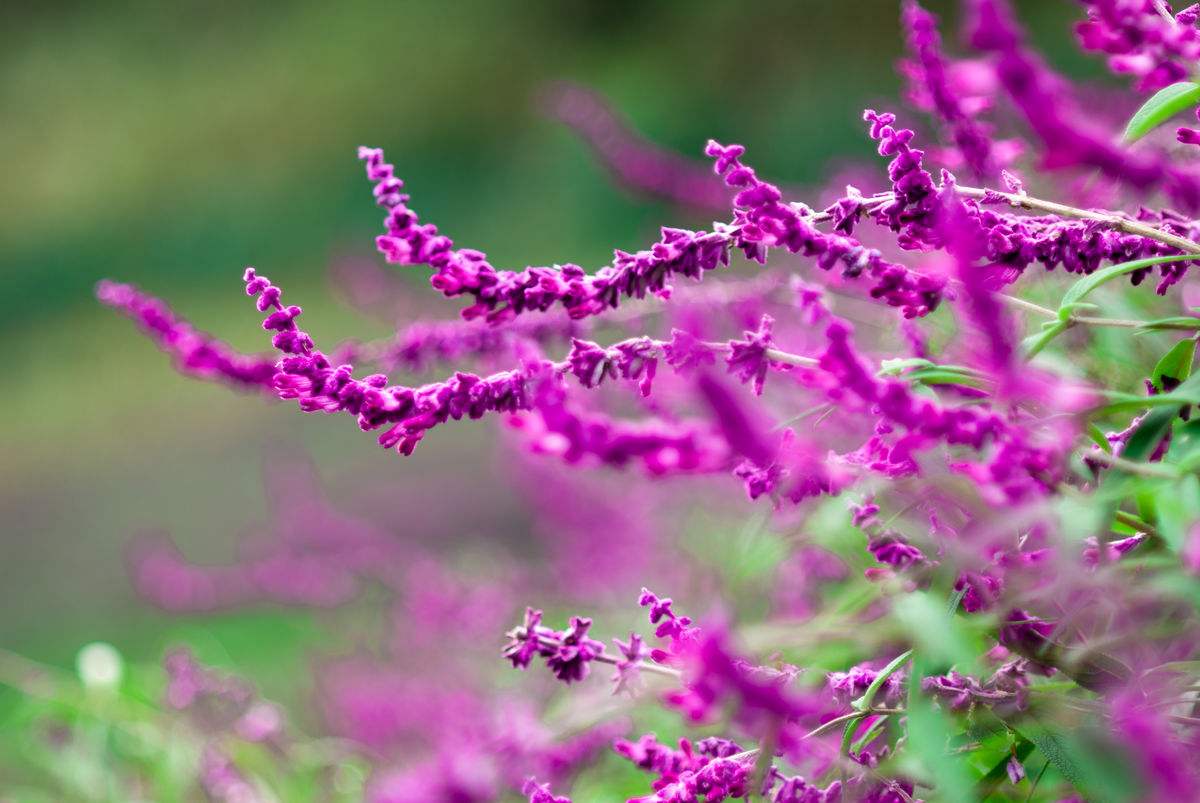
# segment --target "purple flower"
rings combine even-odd
[[[1029,657],[1035,658],[1046,650],[1051,643],[1050,638],[1054,631],[1054,625],[1015,607],[1009,613],[1004,624],[999,631],[999,640],[1002,645]]]
[[[843,275],[852,278],[866,272],[877,280],[870,294],[902,309],[910,317],[927,314],[940,303],[944,283],[940,278],[913,273],[850,238],[819,232],[795,207],[782,203],[779,188],[761,181],[738,160],[745,148],[711,143],[706,151],[716,159],[718,171],[729,186],[738,189],[734,222],[703,233],[663,227],[661,239],[649,249],[632,254],[617,250],[613,263],[590,275],[577,265],[526,268],[520,272],[495,270],[480,251],[458,248],[432,224],[420,224],[416,214],[406,206],[409,197],[399,191],[403,185],[378,149],[360,148],[359,156],[367,165],[368,178],[376,183],[375,193],[378,204],[387,210],[386,234],[377,238],[377,246],[390,263],[406,265],[427,264],[435,271],[430,284],[446,296],[471,295],[476,303],[462,312],[467,319],[484,316],[491,322],[505,321],[529,310],[544,311],[560,304],[572,318],[588,317],[617,306],[622,298],[669,294],[669,279],[676,274],[700,280],[705,272],[728,264],[729,248],[738,247],[750,258],[763,263],[767,249],[776,246],[818,257],[818,266],[827,271],[839,262],[845,265]]]
[[[1075,30],[1082,49],[1109,54],[1108,65],[1115,73],[1132,75],[1138,79],[1138,89],[1145,91],[1153,91],[1187,78],[1200,56],[1200,31],[1196,27],[1197,4],[1193,4],[1172,17],[1162,13],[1168,6],[1155,0],[1085,0],[1089,20],[1077,24]]]
[[[268,313],[262,328],[276,331],[272,344],[285,355],[272,384],[279,398],[295,399],[304,412],[346,412],[356,416],[362,430],[372,430],[391,425],[378,437],[381,445],[409,455],[428,430],[450,419],[479,418],[489,412],[510,412],[531,407],[530,385],[544,378],[550,366],[544,361],[533,361],[523,368],[497,373],[485,378],[461,372],[446,381],[415,388],[388,385],[382,373],[355,380],[350,364],[334,367],[324,354],[314,348],[313,340],[294,323],[302,311],[298,306],[282,307],[280,290],[249,267],[244,275],[248,295],[258,296],[258,309]]]
[[[988,239],[983,228],[956,196],[952,184],[945,182],[941,198],[943,205],[939,235],[955,260],[956,273],[964,289],[962,301],[956,308],[964,310],[967,318],[978,330],[984,343],[984,365],[997,376],[1001,386],[997,395],[1011,395],[1020,383],[1019,372],[1014,372],[1013,365],[1017,350],[1016,331],[1008,314],[987,284],[985,275],[973,264],[983,250],[979,246]]]
[[[627,643],[614,638],[613,642],[622,658],[615,664],[616,670],[613,680],[615,686],[614,692],[630,690],[637,684],[639,677],[639,670],[642,660],[649,655],[639,634],[631,632]]]
[[[921,106],[935,112],[946,128],[960,157],[978,177],[992,177],[996,171],[996,162],[988,129],[971,115],[960,87],[954,86],[948,70],[935,17],[920,6],[916,0],[905,0],[900,14],[909,49],[915,60],[904,65],[906,76],[913,85],[912,96],[924,101]]]
[[[729,354],[726,360],[729,372],[734,375],[743,383],[752,383],[752,388],[755,395],[761,395],[767,371],[770,363],[767,353],[774,346],[771,332],[774,321],[769,315],[764,315],[757,330],[745,332],[743,340],[729,340]]]
[[[258,790],[237,767],[227,754],[214,745],[207,745],[202,753],[200,761],[199,781],[206,795],[217,803],[265,803],[266,799],[261,796]]]
[[[615,357],[596,344],[576,338],[572,340],[572,346],[568,359],[571,372],[585,388],[598,387],[606,376],[617,377],[617,370],[614,364]]]
[[[667,705],[683,713],[692,722],[702,722],[710,719],[715,712],[727,705],[733,706],[741,720],[763,727],[766,722],[786,721],[816,714],[823,708],[813,697],[796,694],[786,688],[795,675],[795,670],[784,671],[758,666],[734,654],[727,648],[723,634],[706,635],[687,644],[677,658],[684,668],[684,689],[667,693],[664,698]]]
[[[1107,542],[1104,546],[1105,562],[1115,562],[1144,542],[1146,538],[1145,534],[1137,533],[1132,536]],[[1101,562],[1101,549],[1097,537],[1091,536],[1085,539],[1085,546],[1082,556],[1084,564],[1090,568],[1096,568]]]
[[[638,738],[636,742],[618,738],[613,744],[614,751],[640,769],[657,774],[669,780],[676,779],[684,770],[693,770],[702,764],[703,758],[697,755],[688,740],[680,740],[680,749],[671,748],[661,744],[653,733],[647,733]]]
[[[721,382],[706,373],[698,378],[697,383],[699,394],[710,409],[718,427],[733,453],[757,465],[769,465],[778,451],[770,441],[767,429],[755,410],[744,404]]]
[[[754,757],[742,756],[740,746],[730,740],[714,737],[704,739],[694,745],[685,739],[680,739],[678,750],[659,744],[653,733],[647,733],[634,742],[620,739],[613,744],[615,752],[630,761],[638,768],[658,776],[653,783],[654,794],[634,799],[642,803],[706,803],[744,797],[747,793]]]
[[[839,781],[833,781],[824,790],[805,781],[804,777],[794,776],[783,780],[779,788],[774,791],[770,799],[774,803],[840,803],[843,784]]]
[[[851,504],[852,522],[853,526],[864,529],[872,526],[878,524],[877,514],[880,512],[879,506],[874,503],[873,499],[869,498],[860,505]]]
[[[103,303],[131,318],[161,349],[172,357],[178,370],[186,375],[201,379],[223,382],[235,388],[269,392],[272,379],[276,372],[276,358],[272,355],[245,355],[212,336],[194,329],[188,322],[176,316],[165,302],[145,294],[131,285],[102,281],[96,285],[96,296]]]
[[[1045,66],[1041,59],[1027,49],[1008,3],[1003,0],[970,0],[968,28],[973,46],[995,55],[997,76],[1011,99],[1043,146],[1042,165],[1047,168],[1094,167],[1110,178],[1141,190],[1160,188],[1177,203],[1188,209],[1200,208],[1200,178],[1193,172],[1174,166],[1160,155],[1128,151],[1112,143],[1110,137],[1095,128],[1076,108],[1064,83]]]
[[[701,629],[693,624],[690,617],[677,615],[673,609],[673,601],[669,598],[661,598],[644,587],[637,602],[640,606],[649,608],[648,616],[651,624],[656,626],[655,637],[662,639],[668,639],[670,643],[668,650],[653,649],[650,656],[658,663],[672,663],[677,661],[678,656],[697,642],[701,635]]]
[[[684,473],[703,473],[727,470],[729,461],[728,446],[708,428],[689,422],[671,422],[654,419],[635,422],[621,421],[599,412],[586,410],[571,400],[562,385],[546,382],[537,389],[531,413],[510,417],[509,423],[524,434],[535,453],[559,456],[571,464],[589,461],[615,467],[623,467],[633,463],[642,465],[650,474],[657,476]]]
[[[968,445],[977,450],[990,443],[994,446],[989,461],[984,464],[965,463],[954,467],[974,478],[984,490],[995,488],[996,497],[1014,499],[1045,492],[1052,485],[1048,480],[1062,471],[1063,445],[1031,439],[1023,428],[1006,421],[993,411],[981,406],[946,407],[926,398],[918,398],[904,381],[896,379],[880,379],[874,376],[852,345],[852,330],[846,322],[834,319],[827,328],[828,347],[819,359],[820,367],[838,381],[827,392],[833,402],[844,402],[855,396],[879,414],[884,435],[892,425],[903,427],[909,434],[889,450],[887,463],[900,465],[905,473],[913,473],[916,467],[908,453],[933,443],[942,442],[953,445]],[[871,446],[886,448],[880,440]]]
[[[1194,759],[1194,744],[1191,740],[1182,738],[1167,721],[1162,708],[1152,705],[1156,700],[1161,703],[1167,694],[1147,694],[1146,690],[1133,687],[1122,691],[1112,702],[1112,717],[1115,734],[1129,749],[1141,770],[1149,800],[1185,800],[1193,796],[1200,782]]]
[[[921,687],[924,692],[943,699],[954,709],[961,709],[973,704],[994,705],[1012,700],[1017,693],[995,688],[993,684],[981,684],[979,680],[952,670],[949,674],[922,678]]]
[[[505,649],[504,656],[510,660],[514,668],[527,669],[535,655],[543,654],[539,634],[542,612],[527,606],[523,624],[513,635],[509,644]]]
[[[538,784],[534,779],[530,778],[525,783],[522,788],[522,794],[529,795],[529,803],[571,803],[570,799],[566,797],[555,796],[550,790],[549,785]]]
[[[927,248],[938,240],[933,233],[940,208],[937,190],[931,175],[923,168],[923,151],[909,147],[915,133],[910,129],[894,128],[895,114],[866,109],[862,118],[870,124],[869,133],[871,138],[879,142],[878,151],[879,155],[893,157],[888,166],[888,174],[892,184],[893,199],[873,210],[870,216],[899,233],[898,242],[902,248],[918,250]]]
[[[604,644],[586,635],[592,622],[589,618],[571,617],[568,628],[560,632],[541,626],[542,611],[527,608],[523,625],[510,631],[508,643],[502,653],[512,664],[514,668],[526,669],[536,655],[544,658],[547,666],[557,678],[567,684],[583,680],[589,672],[589,664],[604,653]]]
[[[560,316],[546,316],[527,320],[523,319],[510,322],[503,326],[489,325],[481,321],[470,322],[459,320],[420,322],[410,324],[394,336],[382,342],[365,344],[356,348],[358,355],[369,358],[385,370],[404,369],[415,372],[424,371],[436,364],[452,364],[466,359],[500,356],[511,357],[517,345],[527,342],[543,344],[568,342],[582,331],[579,322]]]
[[[1010,758],[1005,767],[1010,783],[1015,785],[1020,783],[1026,776],[1024,768],[1017,756],[1013,754]]]
[[[1036,263],[1051,271],[1060,266],[1069,273],[1080,274],[1093,272],[1106,262],[1122,262],[1145,257],[1179,253],[1159,241],[1119,231],[1097,220],[1069,220],[1054,216],[1018,215],[991,208],[1000,203],[1008,203],[1002,198],[979,201],[959,198],[961,212],[973,220],[972,244],[982,252],[977,255],[991,263],[991,267],[973,268],[974,272],[983,272],[982,284],[994,291],[1017,280],[1029,265]],[[1186,238],[1200,236],[1200,227],[1188,218],[1169,210],[1157,212],[1142,208],[1136,216],[1136,220]],[[1181,279],[1190,263],[1182,261],[1159,266],[1160,281],[1156,290],[1160,295]],[[1129,274],[1131,284],[1139,285],[1152,270],[1149,268]]]
[[[604,644],[586,636],[593,620],[582,617],[571,617],[569,629],[557,635],[558,646],[546,659],[547,665],[559,680],[569,683],[584,679],[588,672],[588,664],[604,651]]]
[[[1179,142],[1192,145],[1200,145],[1200,129],[1185,127],[1180,127],[1176,129],[1176,137]],[[1200,120],[1200,109],[1196,109],[1197,120]],[[1200,8],[1198,4],[1195,8]]]
[[[162,662],[167,675],[166,703],[173,709],[186,712],[191,720],[200,730],[213,735],[231,733],[248,742],[270,742],[284,735],[284,719],[281,710],[274,704],[258,697],[251,684],[239,677],[201,665],[187,648],[176,648],[167,653]]]
[[[963,591],[961,603],[963,610],[969,613],[973,613],[990,609],[1003,589],[1003,580],[995,574],[988,571],[982,572],[965,572],[959,575],[954,587],[955,592]]]
[[[663,349],[666,362],[677,371],[684,371],[693,370],[715,364],[715,352],[710,346],[687,331],[675,328],[671,332],[672,337],[670,342],[664,344]]]
[[[735,225],[738,235],[735,244],[751,259],[764,263],[767,249],[782,247],[791,252],[816,257],[818,267],[827,271],[841,263],[843,277],[853,279],[865,274],[876,280],[869,292],[870,296],[902,309],[905,317],[920,317],[934,310],[942,300],[945,283],[942,277],[915,273],[900,265],[886,261],[878,251],[867,248],[849,236],[819,232],[800,205],[784,203],[779,188],[758,179],[754,170],[740,163],[741,146],[724,146],[711,140],[705,152],[716,160],[715,171],[724,176],[726,183],[740,191],[735,198]]]
[[[621,298],[668,293],[668,279],[677,274],[700,280],[705,272],[728,264],[728,248],[734,238],[731,231],[696,232],[663,227],[661,240],[649,249],[632,254],[617,250],[613,263],[589,276],[580,266],[532,267],[518,272],[498,270],[488,263],[484,253],[470,249],[455,249],[452,239],[438,233],[437,226],[419,223],[417,214],[407,207],[408,196],[398,192],[402,185],[380,149],[360,148],[359,157],[366,163],[368,178],[375,183],[376,202],[387,211],[386,234],[377,238],[377,247],[391,263],[405,265],[428,264],[434,271],[430,284],[446,296],[470,295],[476,303],[462,312],[467,319],[484,316],[491,322],[504,321],[529,310],[544,311],[560,304],[573,319],[591,316],[617,306]]]
[[[1200,522],[1191,526],[1186,535],[1180,557],[1184,568],[1188,573],[1194,576],[1200,576]]]
[[[544,99],[550,114],[577,132],[596,154],[600,162],[612,172],[619,183],[640,192],[665,198],[683,206],[706,210],[728,211],[732,193],[706,169],[671,152],[648,143],[632,130],[599,95],[582,86],[563,82],[553,85],[545,94]]]
[[[901,570],[914,566],[922,565],[928,562],[922,551],[908,542],[903,536],[893,531],[887,531],[871,537],[868,543],[868,549],[878,562],[892,567],[897,570]]]
[[[664,344],[647,337],[639,337],[620,342],[607,350],[594,343],[576,338],[572,339],[572,348],[567,360],[570,371],[585,388],[597,387],[606,377],[636,380],[642,396],[649,396],[659,357],[664,354]]]

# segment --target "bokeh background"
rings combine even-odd
[[[169,301],[196,325],[250,351],[263,347],[257,316],[241,291],[240,271],[251,263],[283,285],[320,341],[387,333],[395,281],[365,287],[380,316],[350,307],[338,276],[379,266],[372,239],[381,221],[354,151],[359,144],[384,146],[414,194],[416,208],[462,243],[485,249],[499,267],[555,263],[604,264],[614,247],[634,249],[654,240],[658,225],[707,222],[615,187],[574,135],[539,111],[536,99],[547,82],[567,78],[600,91],[649,139],[697,157],[707,137],[744,142],[760,172],[792,185],[817,184],[839,165],[873,159],[858,117],[863,106],[897,96],[894,64],[902,49],[895,2],[494,2],[233,4],[140,2],[8,4],[0,15],[0,333],[7,359],[0,402],[0,648],[66,668],[82,644],[98,639],[114,643],[130,661],[155,661],[166,644],[182,640],[227,659],[277,695],[305,675],[287,671],[324,637],[312,612],[263,607],[231,614],[168,616],[136,600],[126,575],[126,546],[137,533],[165,529],[197,560],[228,560],[239,537],[264,515],[263,462],[309,454],[331,499],[344,509],[363,505],[404,538],[428,543],[522,539],[528,515],[497,469],[490,426],[446,427],[407,460],[379,449],[348,420],[323,419],[180,377],[150,342],[92,298],[92,285],[103,276],[133,282]],[[1024,17],[1057,67],[1071,74],[1099,75],[1098,67],[1068,47],[1074,4],[1037,0],[1020,5]],[[429,292],[419,295],[421,317],[455,315],[456,306]],[[419,294],[426,272],[409,268],[402,278]],[[464,488],[485,504],[457,505]],[[930,3],[930,8],[954,20],[949,3]]]

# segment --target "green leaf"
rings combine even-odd
[[[1025,728],[1021,733],[1022,736],[1032,742],[1046,758],[1072,786],[1081,790],[1086,788],[1086,779],[1076,762],[1072,750],[1054,732],[1038,727]]]
[[[931,673],[932,666],[918,655],[914,660],[908,684],[907,717],[907,746],[926,767],[929,777],[936,779],[935,796],[926,799],[945,801],[974,801],[975,780],[966,759],[947,752],[947,739],[963,730],[953,718],[934,706],[930,699],[921,689],[921,679]]]
[[[1169,430],[1177,414],[1177,407],[1159,407],[1146,416],[1130,437],[1121,453],[1121,457],[1127,460],[1137,462],[1144,460],[1150,457],[1155,449]]]
[[[1196,347],[1195,340],[1188,338],[1177,343],[1156,363],[1151,376],[1151,381],[1155,388],[1160,392],[1164,390],[1163,382],[1164,378],[1174,380],[1172,386],[1177,386],[1190,376]]]
[[[1061,320],[1045,324],[1042,331],[1023,339],[1022,346],[1025,352],[1025,359],[1029,360],[1033,358],[1061,333],[1070,327],[1070,322]]]
[[[867,688],[862,696],[852,702],[852,706],[858,711],[867,711],[872,706],[875,696],[886,681],[906,663],[912,656],[912,651],[908,650],[902,653],[895,658],[881,671]]]
[[[1161,330],[1180,330],[1193,331],[1200,330],[1200,317],[1188,316],[1174,316],[1145,322],[1136,329],[1134,333],[1142,333]]]
[[[1111,454],[1112,450],[1112,446],[1109,442],[1105,434],[1095,423],[1089,422],[1087,428],[1087,434],[1092,441],[1103,450]]]
[[[975,795],[970,799],[983,800],[995,792],[1006,779],[1007,775],[1007,766],[1012,755],[1014,755],[1018,761],[1024,763],[1035,747],[1033,743],[1018,735],[1012,754],[1005,754],[983,777],[976,788]]]
[[[940,384],[949,384],[978,385],[982,379],[977,373],[968,367],[953,365],[940,365],[926,359],[918,358],[884,359],[876,376],[887,377],[899,377],[929,385]]]
[[[876,375],[881,376],[899,376],[907,370],[915,368],[927,368],[934,367],[936,364],[927,359],[921,358],[894,358],[890,359],[885,359],[880,362],[880,368]]]
[[[1128,765],[1123,754],[1113,749],[1112,745],[1096,739],[1098,735],[1085,726],[1067,730],[1052,730],[1033,714],[1032,721],[1016,726],[1009,725],[1019,736],[1033,743],[1055,769],[1088,800],[1103,803],[1134,800],[1140,791],[1136,775]]]
[[[960,671],[970,674],[976,669],[977,657],[983,651],[981,642],[977,635],[969,630],[962,619],[946,610],[946,601],[933,598],[932,593],[923,591],[906,594],[894,603],[893,614],[899,620],[928,662],[940,661],[946,665],[955,665]]]
[[[1174,493],[1161,495],[1156,501],[1157,529],[1170,549],[1177,553],[1182,550],[1187,541],[1187,537],[1193,525],[1200,517],[1200,479],[1191,473],[1182,480]]]
[[[1178,113],[1184,111],[1200,102],[1200,85],[1192,82],[1179,82],[1162,89],[1146,101],[1130,119],[1121,140],[1127,144],[1137,141]]]
[[[1189,473],[1200,468],[1200,420],[1192,420],[1176,426],[1174,436],[1166,459],[1177,464],[1182,472]]]
[[[877,737],[889,721],[889,715],[881,715],[876,718],[872,724],[850,747],[850,751],[854,753],[860,753],[873,739]]]
[[[1140,259],[1110,266],[1087,275],[1075,282],[1064,295],[1060,304],[1060,309],[1079,303],[1085,297],[1097,288],[1117,277],[1151,266],[1168,262],[1197,259],[1196,254],[1183,254]]]
[[[975,387],[982,385],[981,378],[973,375],[940,368],[917,369],[904,376],[926,385],[942,385],[951,384]]]
[[[1181,408],[1188,405],[1200,404],[1200,374],[1191,376],[1171,392],[1148,396],[1139,396],[1134,394],[1119,392],[1101,392],[1109,402],[1095,412],[1103,414],[1162,407],[1173,407],[1177,411]]]

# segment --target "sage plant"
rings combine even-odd
[[[188,375],[254,391],[309,413],[351,417],[400,459],[421,460],[422,445],[462,419],[494,418],[551,534],[550,562],[527,571],[457,579],[433,557],[402,550],[364,521],[331,511],[303,489],[277,507],[291,522],[233,567],[193,567],[165,541],[144,542],[132,554],[138,587],[161,606],[187,611],[273,600],[336,607],[371,581],[397,595],[395,642],[370,661],[332,657],[320,672],[326,723],[373,752],[372,800],[487,801],[519,793],[533,803],[571,801],[573,780],[623,772],[641,786],[631,803],[1033,800],[1200,800],[1200,594],[1199,378],[1191,374],[1200,324],[1190,270],[1200,255],[1200,162],[1162,131],[1171,118],[1200,104],[1198,8],[1175,10],[1159,0],[1084,1],[1078,43],[1134,82],[1127,126],[1085,110],[1071,84],[1037,55],[1008,0],[964,0],[961,38],[913,0],[901,2],[907,104],[862,113],[863,153],[876,164],[873,185],[840,189],[828,204],[759,176],[751,148],[712,141],[697,149],[712,169],[644,141],[589,90],[558,84],[544,99],[551,113],[579,132],[623,185],[720,216],[708,227],[663,226],[657,239],[593,269],[571,264],[503,268],[426,220],[380,148],[358,150],[384,224],[375,245],[387,264],[428,273],[431,290],[461,304],[461,321],[415,321],[385,341],[321,346],[309,333],[297,299],[252,267],[242,281],[262,321],[264,354],[244,355],[192,327],[142,290],[104,281],[98,298],[133,319]],[[697,570],[697,560],[658,534],[687,508],[720,500],[750,525],[730,528],[706,547],[717,564],[738,560],[751,530],[777,547],[772,568],[747,586]],[[173,706],[236,695],[231,729],[271,710],[177,654],[168,658]],[[530,699],[545,698],[550,677],[577,727],[550,726],[550,708],[526,702],[516,716],[496,688],[528,685]],[[214,746],[204,773],[240,790],[242,772]],[[611,601],[640,572],[668,578],[677,602],[658,587]],[[495,649],[490,667],[463,658],[479,643]],[[256,738],[283,738],[282,719],[268,718]],[[526,675],[497,682],[500,659]],[[1178,142],[1200,142],[1195,129],[1179,128]]]

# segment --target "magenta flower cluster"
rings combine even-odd
[[[964,54],[917,0],[903,0],[899,19],[909,54],[899,66],[911,107],[931,117],[929,129],[887,110],[863,110],[863,148],[884,160],[872,192],[847,185],[811,207],[798,189],[762,179],[739,144],[706,143],[709,167],[644,142],[589,90],[559,84],[544,98],[552,113],[578,130],[621,183],[690,209],[720,210],[711,227],[662,227],[657,241],[591,271],[574,264],[502,269],[419,218],[393,165],[374,147],[358,151],[385,222],[375,246],[390,265],[427,267],[434,291],[464,303],[459,320],[416,321],[384,340],[319,348],[278,286],[250,267],[242,275],[275,353],[244,355],[178,318],[165,304],[127,285],[101,282],[99,300],[133,320],[186,374],[293,402],[303,411],[351,416],[384,447],[411,456],[432,430],[487,416],[504,424],[503,497],[526,497],[537,560],[512,557],[504,538],[455,562],[452,545],[401,544],[364,515],[338,514],[306,480],[274,492],[273,521],[258,528],[235,564],[198,566],[164,538],[143,539],[129,553],[138,591],[164,609],[195,611],[266,602],[335,609],[377,584],[392,607],[386,644],[318,667],[322,722],[371,758],[371,803],[444,800],[484,803],[520,793],[533,803],[565,803],[572,779],[620,760],[645,774],[631,803],[713,803],[743,799],[798,803],[1105,799],[1120,783],[1085,778],[1087,767],[1116,767],[1136,800],[1195,800],[1200,638],[1193,581],[1200,575],[1200,433],[1190,415],[1200,399],[1192,372],[1200,321],[1190,266],[1200,255],[1200,174],[1192,151],[1151,136],[1131,146],[1117,135],[1128,104],[1084,103],[1032,48],[1007,0],[964,0]],[[178,652],[167,657],[167,703],[205,735],[201,785],[217,800],[251,788],[224,737],[283,747],[283,716],[249,687]],[[1196,77],[1200,12],[1149,0],[1086,2],[1077,40],[1147,92]],[[485,512],[462,528],[498,527],[502,504],[456,476],[404,512],[403,526],[420,533],[421,512],[445,496],[447,520],[474,503]],[[513,614],[501,657],[528,674],[501,685],[493,677],[495,637]],[[652,705],[665,707],[682,733],[660,741],[640,717]],[[632,632],[613,626],[631,616],[634,598],[646,617]],[[1141,114],[1165,126],[1157,98]],[[1177,139],[1200,144],[1200,132],[1183,128]],[[1132,289],[1153,276],[1158,296]],[[410,375],[447,369],[431,382]]]

